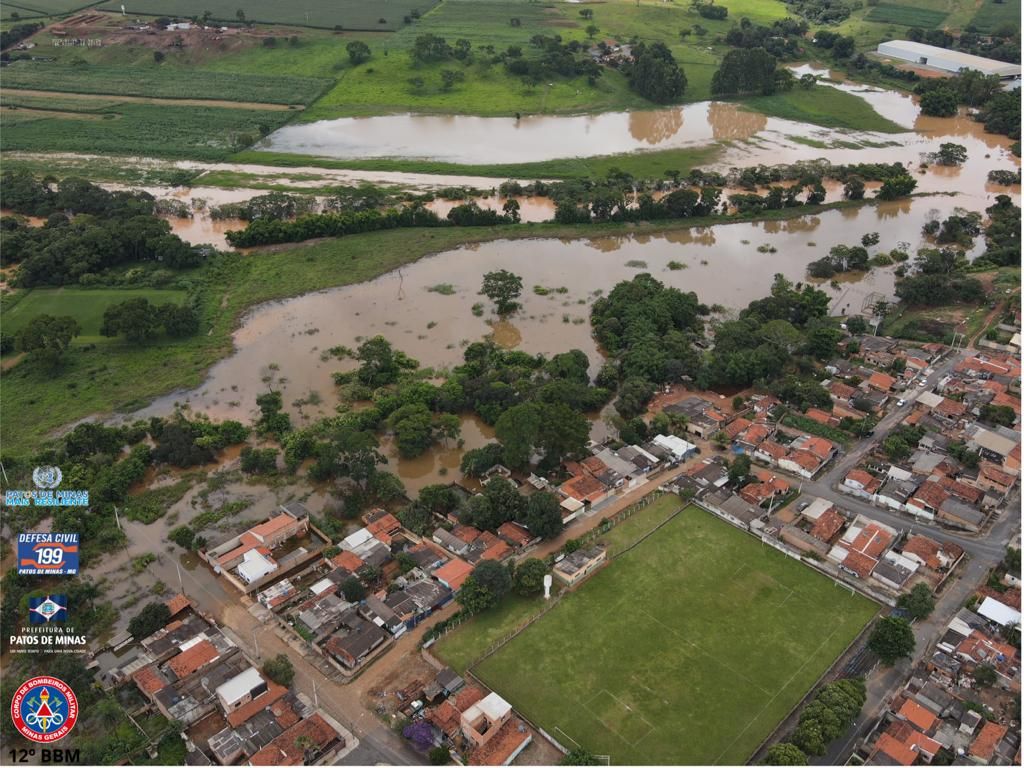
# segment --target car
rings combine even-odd
[[[906,400],[904,399],[899,399],[897,402],[897,407],[902,407],[906,404]]]
[[[919,381],[918,386],[921,387],[926,387],[929,383],[925,380],[923,379]]]

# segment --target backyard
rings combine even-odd
[[[874,616],[877,606],[692,505],[612,563],[511,642],[474,668],[476,675],[569,749],[579,744],[615,764],[742,764]]]

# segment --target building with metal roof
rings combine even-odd
[[[877,52],[879,55],[954,74],[964,70],[974,70],[986,75],[996,75],[1003,79],[1019,79],[1021,75],[1021,65],[977,56],[944,48],[906,40],[892,40],[878,44]]]

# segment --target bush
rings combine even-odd
[[[289,687],[294,679],[295,671],[291,661],[285,654],[279,654],[263,663],[262,672],[272,681],[282,686]]]

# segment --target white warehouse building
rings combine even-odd
[[[975,70],[987,75],[998,75],[1002,80],[1019,79],[1021,75],[1021,65],[1004,62],[925,44],[904,40],[893,40],[878,44],[877,52],[879,55],[954,74],[962,70]]]

